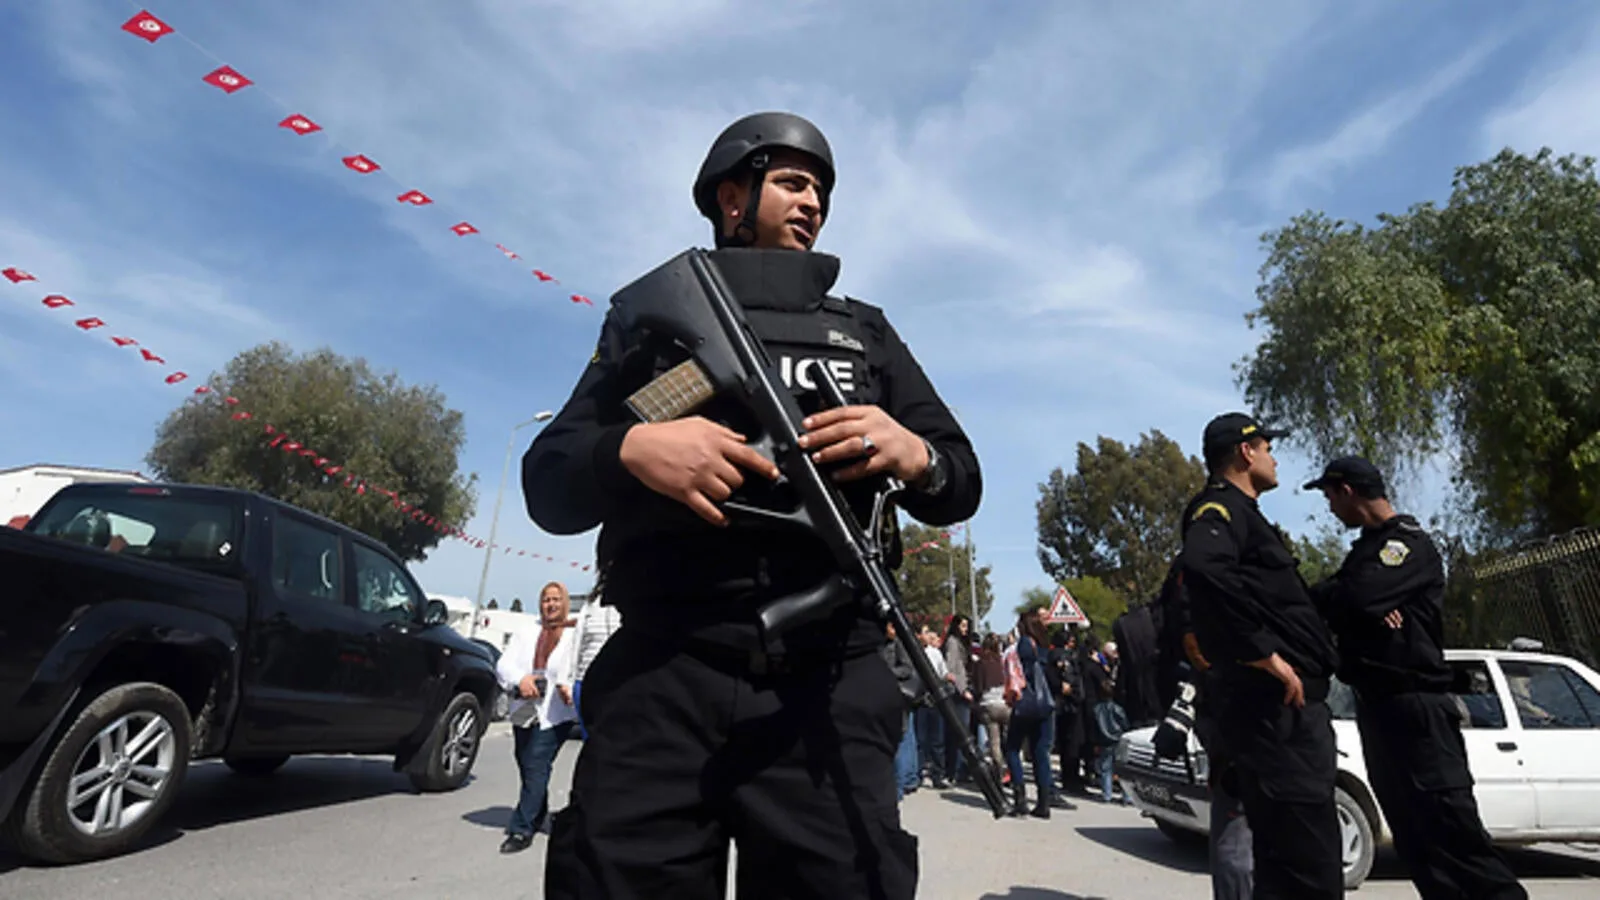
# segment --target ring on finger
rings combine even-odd
[[[876,450],[876,445],[870,436],[862,434],[861,439],[863,453],[870,454]]]

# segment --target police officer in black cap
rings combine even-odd
[[[1313,595],[1335,632],[1340,656],[1339,677],[1355,690],[1366,770],[1393,836],[1393,842],[1423,900],[1506,900],[1528,896],[1493,845],[1479,818],[1456,704],[1449,694],[1455,678],[1444,658],[1442,599],[1445,581],[1442,559],[1431,539],[1413,517],[1394,512],[1380,471],[1364,458],[1353,456],[1333,460],[1305,489],[1322,491],[1332,512],[1346,527],[1362,529],[1337,574],[1313,587]]]
[[[1259,511],[1258,497],[1278,484],[1270,443],[1287,432],[1264,428],[1247,414],[1229,413],[1210,421],[1202,439],[1209,480],[1185,511],[1181,567],[1199,649],[1214,671],[1218,719],[1253,838],[1254,897],[1311,900],[1343,896],[1340,832],[1333,796],[1336,772],[1335,743],[1326,697],[1337,660],[1331,637],[1309,595],[1285,536]]]
[[[769,638],[757,629],[756,610],[770,601],[813,589],[838,571],[832,556],[818,538],[727,517],[717,504],[758,492],[779,472],[736,431],[742,410],[716,398],[697,417],[640,425],[625,410],[624,399],[677,361],[662,348],[632,344],[608,316],[597,351],[568,402],[523,457],[523,482],[529,515],[545,530],[571,535],[600,525],[598,560],[624,624],[587,670],[582,698],[589,737],[578,761],[570,806],[554,817],[545,883],[549,898],[694,898],[723,896],[730,838],[738,847],[737,894],[742,897],[912,898],[917,880],[917,841],[900,827],[894,759],[904,725],[902,692],[880,653],[885,629],[862,604],[840,606],[831,618]],[[827,215],[835,177],[831,149],[815,125],[789,113],[763,113],[738,120],[716,138],[694,184],[694,202],[715,227],[717,265],[807,415],[803,443],[836,479],[864,523],[877,484],[892,474],[909,488],[895,500],[910,516],[932,525],[969,519],[980,501],[980,471],[970,443],[881,309],[830,295],[839,260],[811,250]],[[820,411],[816,372],[826,365],[850,401],[845,408]]]

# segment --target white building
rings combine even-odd
[[[0,526],[23,517],[32,517],[54,494],[67,485],[84,482],[105,483],[146,483],[152,480],[137,472],[97,468],[39,464],[0,470]]]

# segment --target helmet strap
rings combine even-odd
[[[752,174],[746,205],[731,237],[724,237],[719,231],[717,243],[719,247],[748,247],[754,245],[757,237],[755,222],[758,214],[760,198],[763,190],[766,171],[770,162],[769,153],[761,152],[753,155],[747,164]]]

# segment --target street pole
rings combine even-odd
[[[973,527],[970,520],[965,524],[966,534],[966,543],[968,555],[969,582],[972,616],[972,629],[976,630],[978,622],[978,597],[976,588],[975,569],[975,561],[973,553],[973,545],[971,531]]]
[[[510,433],[503,469],[491,523],[491,527],[477,594],[474,604],[471,624],[469,628],[469,638],[475,637],[484,600],[488,576],[494,551],[498,520],[502,504],[505,487],[514,450],[517,431],[524,427],[549,420],[554,414],[549,411],[541,411],[531,419],[515,425]]]
[[[947,549],[947,583],[949,588],[951,605],[951,614],[952,620],[956,612],[956,584],[953,572],[953,557],[954,547],[953,542],[949,542],[947,537],[946,551]]]

